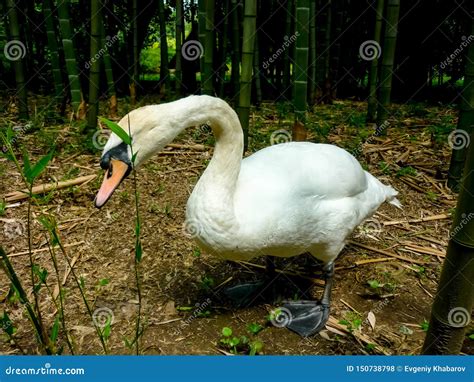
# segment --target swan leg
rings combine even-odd
[[[330,311],[331,295],[333,281],[334,267],[332,262],[325,265],[323,269],[325,281],[325,286],[322,298],[320,301],[311,301],[307,300],[293,301],[287,301],[282,307],[287,310],[286,314],[288,322],[285,326],[289,329],[304,337],[310,336],[318,332],[324,328],[329,316]]]
[[[250,305],[261,296],[263,297],[268,285],[270,284],[276,274],[275,268],[274,257],[272,256],[266,256],[266,271],[264,277],[257,281],[239,284],[225,289],[224,292],[225,296],[229,299],[238,307],[245,307]]]

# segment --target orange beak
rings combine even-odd
[[[123,179],[127,176],[130,171],[129,165],[119,160],[111,159],[109,168],[106,172],[101,186],[96,196],[95,201],[95,206],[100,209],[108,200],[111,196],[116,188],[119,186]]]

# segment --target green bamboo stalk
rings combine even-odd
[[[107,91],[109,98],[109,108],[110,106],[109,114],[114,117],[117,113],[117,99],[114,78],[113,73],[113,69],[111,59],[109,52],[108,40],[106,38],[105,26],[104,25],[105,20],[101,20],[103,21],[100,26],[101,38],[101,49],[103,49],[103,61],[104,69],[106,77],[107,85]]]
[[[367,116],[366,120],[371,123],[375,122],[376,118],[377,104],[377,91],[378,69],[379,60],[378,59],[378,53],[371,62],[370,70],[369,75],[369,90],[368,105]],[[375,24],[374,31],[373,40],[380,45],[382,27],[383,19],[383,13],[385,2],[385,0],[377,0],[376,7]]]
[[[101,26],[102,21],[101,12],[101,0],[91,0],[91,25],[90,48],[90,62],[89,85],[89,102],[87,120],[87,128],[90,130],[96,130],[97,124],[99,91],[100,87],[100,65],[101,61],[99,55],[101,36]]]
[[[255,44],[253,61],[254,69],[253,71],[255,84],[256,104],[256,105],[260,105],[262,101],[262,95],[261,82],[260,69],[261,67],[259,51],[259,45],[258,30],[256,33],[255,40]]]
[[[219,77],[219,89],[218,93],[220,98],[224,98],[225,88],[225,78],[227,65],[226,65],[228,49],[228,40],[229,18],[230,0],[225,0],[224,5],[223,15],[224,21],[222,29],[219,40],[220,54],[220,59],[219,66],[220,64]]]
[[[176,84],[176,90],[178,95],[182,95],[182,54],[181,54],[183,38],[183,32],[184,28],[183,23],[183,0],[176,0],[176,68],[175,72]]]
[[[287,93],[291,86],[290,79],[291,81],[291,55],[292,49],[285,49],[284,57],[283,72],[283,84],[284,92]],[[294,19],[294,0],[287,0],[286,18],[285,33],[286,38],[289,39],[293,35]]]
[[[160,24],[160,81],[164,89],[168,88],[169,78],[168,50],[166,30],[166,24],[164,8],[164,0],[158,0],[159,26]]]
[[[309,28],[310,0],[296,0],[296,30],[298,33],[296,41],[294,75],[293,99],[295,111],[296,120],[304,123],[306,119],[307,101],[308,76]]]
[[[66,64],[66,69],[68,74],[69,86],[71,97],[71,102],[74,115],[83,113],[80,109],[83,102],[83,99],[81,86],[76,58],[76,50],[74,46],[73,35],[69,11],[69,0],[58,0],[57,7],[59,19],[59,23]]]
[[[52,0],[45,0],[43,4],[43,12],[47,34],[48,46],[50,56],[55,94],[56,104],[60,105],[62,102],[64,94],[64,87],[63,78],[61,70],[60,58],[55,21],[56,19],[52,10]]]
[[[454,135],[452,141],[453,147],[448,176],[448,185],[453,191],[458,191],[460,181],[463,173],[463,169],[467,151],[467,145],[462,143],[467,143],[470,134],[472,136],[474,121],[474,44],[471,43],[468,50],[466,62],[464,81],[463,87],[460,99],[460,110],[457,128],[459,132],[459,136]],[[474,22],[473,20],[471,35],[474,35]],[[470,145],[474,145],[472,139]],[[455,142],[458,138],[459,142]],[[461,145],[456,144],[461,142]]]
[[[237,112],[244,134],[244,150],[246,150],[248,146],[248,136],[250,109],[251,97],[252,74],[254,49],[255,45],[256,20],[257,0],[246,0],[244,9],[243,32],[242,57],[242,70],[240,80],[240,85],[239,100]]]
[[[132,0],[132,57],[130,90],[131,104],[132,106],[136,104],[136,98],[138,79],[139,62],[138,41],[138,25],[137,0]],[[158,0],[158,4],[162,4],[162,0]],[[161,79],[161,72],[160,74],[160,81]],[[160,50],[162,49],[160,45]],[[160,17],[161,20],[161,14]]]
[[[309,37],[309,64],[308,87],[308,100],[310,104],[314,104],[316,96],[316,0],[310,0],[309,29],[310,30]]]
[[[232,10],[231,9],[232,32],[232,54],[231,73],[232,93],[232,97],[235,101],[237,98],[239,93],[240,83],[240,70],[241,48],[240,29],[239,4],[239,0],[231,0],[231,4]]]
[[[334,18],[334,34],[333,41],[331,46],[332,50],[331,59],[330,71],[331,89],[331,99],[336,98],[337,94],[337,88],[339,71],[341,50],[341,40],[342,30],[344,18],[345,0],[334,0],[332,4],[333,8]]]
[[[395,58],[395,53],[397,33],[399,12],[400,4],[400,0],[388,0],[387,7],[385,32],[382,53],[382,59],[380,76],[379,95],[377,114],[377,126],[379,127],[386,123],[388,116],[388,108],[390,103],[392,84],[393,70]],[[381,130],[381,135],[386,135],[387,130],[386,128]]]
[[[474,190],[474,144],[470,143],[463,173],[468,175],[463,179],[451,230],[450,237],[436,296],[432,308],[429,329],[423,347],[422,353],[439,355],[450,354],[459,354],[465,337],[466,328],[469,324],[474,300],[474,214],[473,210],[474,202],[474,196],[472,190]],[[474,102],[473,92],[469,101]],[[461,108],[460,113],[464,113]]]
[[[214,66],[213,61],[215,41],[215,32],[214,21],[215,5],[213,0],[205,0],[205,29],[204,50],[204,54],[203,58],[204,62],[204,71],[201,75],[201,79],[202,87],[203,94],[214,95]]]
[[[6,4],[9,20],[9,27],[11,40],[9,46],[10,48],[7,58],[11,60],[14,69],[16,85],[17,89],[16,94],[19,106],[19,118],[25,120],[29,118],[27,93],[25,77],[25,71],[24,58],[26,55],[26,45],[22,42],[20,34],[20,26],[18,20],[17,6],[14,0],[7,0]]]

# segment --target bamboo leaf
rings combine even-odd
[[[130,137],[118,124],[103,117],[99,117],[99,120],[105,124],[111,131],[119,137],[122,141],[128,145],[131,145],[131,139]]]
[[[44,170],[52,158],[53,154],[53,150],[51,152],[44,156],[32,167],[31,167],[28,162],[28,166],[30,166],[28,170],[25,169],[25,176],[30,183],[31,184]]]
[[[55,343],[57,339],[59,331],[59,323],[60,323],[59,319],[59,315],[57,315],[51,331],[50,338],[51,342]]]

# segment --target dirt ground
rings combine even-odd
[[[389,128],[388,136],[369,140],[363,145],[357,144],[372,134],[362,123],[365,105],[357,102],[336,102],[332,105],[316,106],[309,119],[309,140],[336,144],[358,153],[359,160],[370,172],[399,191],[403,210],[384,204],[375,216],[357,229],[337,261],[330,321],[326,330],[311,338],[303,338],[270,322],[269,313],[279,306],[277,302],[267,301],[248,308],[233,308],[220,293],[222,286],[261,276],[263,259],[256,259],[250,264],[225,262],[201,252],[183,229],[185,205],[193,187],[212,155],[212,138],[206,128],[187,131],[175,141],[178,145],[153,158],[138,171],[142,225],[143,259],[141,265],[144,333],[140,341],[140,352],[144,354],[230,354],[232,349],[220,343],[223,327],[230,327],[236,336],[246,336],[263,344],[261,354],[416,354],[420,352],[447,243],[456,196],[445,185],[451,149],[445,136],[432,129],[446,122],[455,123],[455,110],[438,107],[401,107]],[[32,241],[35,263],[48,270],[48,285],[53,291],[57,283],[43,228],[35,219],[43,214],[56,216],[63,243],[77,275],[83,278],[86,292],[96,314],[114,315],[107,346],[111,354],[126,354],[134,352],[124,344],[133,337],[138,302],[134,270],[134,193],[131,180],[125,181],[103,209],[94,209],[93,200],[103,175],[98,163],[100,151],[87,152],[73,124],[56,125],[41,119],[40,130],[21,135],[14,146],[24,145],[35,160],[45,153],[54,140],[58,146],[55,157],[36,184],[72,179],[86,175],[98,175],[88,183],[38,196],[38,206],[33,206]],[[65,317],[76,354],[101,354],[102,349],[79,293],[62,255],[58,252],[60,278],[65,280]],[[9,202],[0,222],[1,242],[26,286],[30,286],[26,228],[27,202]],[[301,296],[306,291],[318,297],[322,290],[319,280],[311,280],[304,267],[308,259],[301,257],[278,261],[282,298]],[[250,153],[269,144],[271,133],[280,129],[291,130],[291,118],[271,103],[252,113]],[[21,305],[9,295],[9,283],[4,274],[0,272],[0,307],[7,312],[17,329],[16,341],[25,353],[34,354],[39,351],[31,326]],[[0,163],[0,196],[24,188],[21,178],[13,163],[1,158]],[[46,289],[40,291],[40,304],[45,322],[52,324],[56,310]],[[5,336],[0,335],[0,353],[20,354],[21,350]],[[463,353],[473,353],[473,341],[466,337]],[[249,333],[248,324],[259,324],[264,328],[256,334]]]

